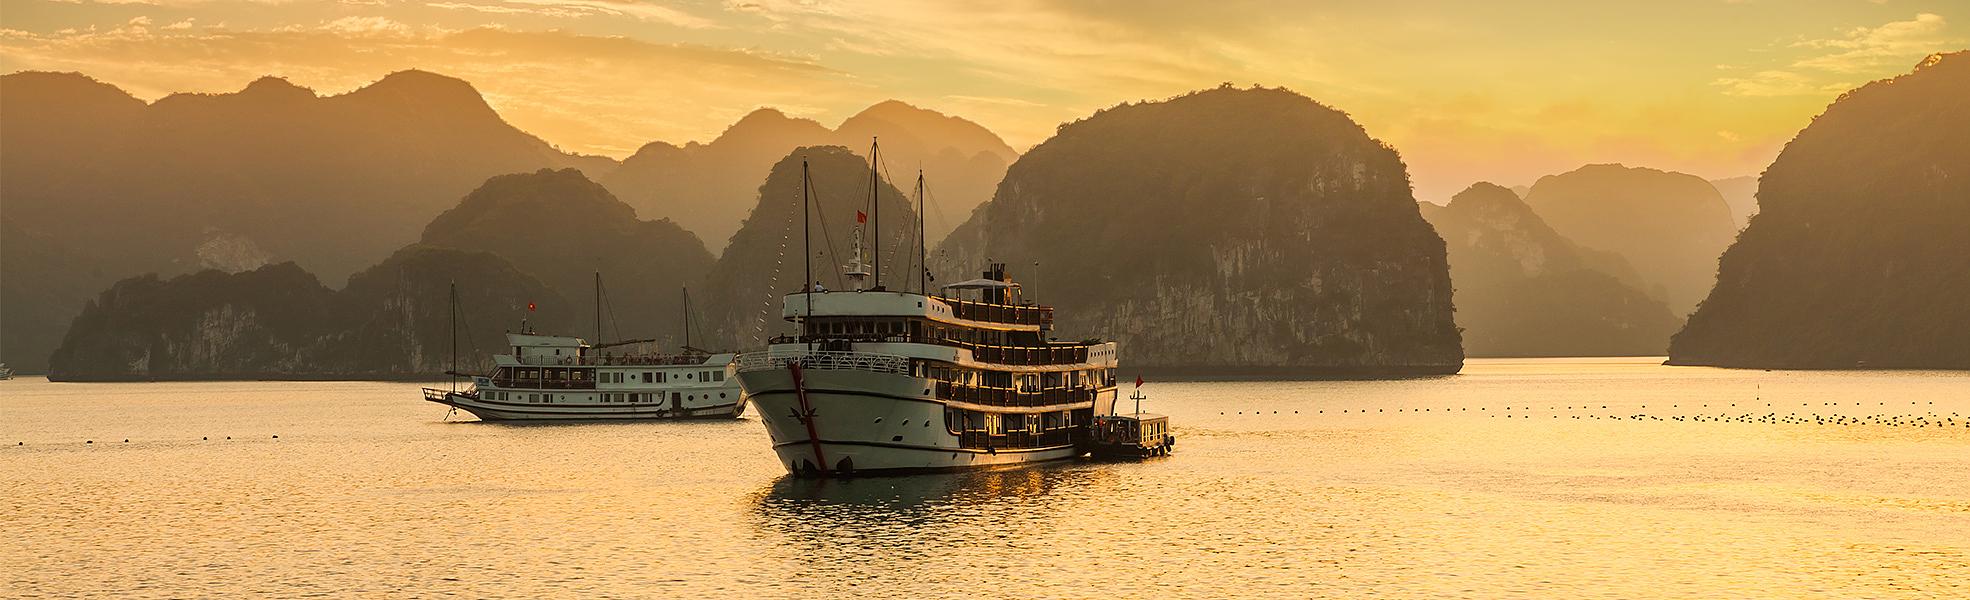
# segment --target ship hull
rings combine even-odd
[[[947,403],[932,397],[929,380],[896,374],[859,371],[804,370],[801,387],[814,414],[811,435],[808,421],[801,418],[800,397],[789,369],[744,371],[737,375],[768,432],[780,464],[796,476],[835,475],[882,475],[995,468],[1075,458],[1086,452],[1075,443],[1025,448],[962,448],[959,435],[950,431],[945,420]]]
[[[623,420],[735,419],[742,415],[747,401],[741,396],[739,402],[674,409],[667,404],[572,404],[512,403],[489,401],[462,394],[448,393],[430,400],[466,411],[485,421],[576,421]]]

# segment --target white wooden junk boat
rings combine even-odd
[[[774,339],[766,351],[739,355],[736,374],[767,429],[779,463],[799,477],[972,469],[1072,458],[1086,454],[1087,427],[1096,413],[1112,413],[1116,395],[1117,344],[1098,341],[1052,342],[1053,310],[1022,301],[1020,286],[1007,278],[1003,264],[995,264],[979,279],[943,286],[940,294],[927,294],[928,274],[919,268],[916,291],[883,288],[878,254],[874,282],[862,270],[861,230],[858,226],[846,290],[826,291],[814,287],[784,295],[782,317],[796,324],[798,334]],[[918,259],[921,266],[922,176],[918,176]],[[803,189],[803,203],[812,202],[812,191]],[[807,281],[813,281],[810,252]]]
[[[701,351],[687,344],[682,353],[616,352],[610,348],[626,348],[652,340],[640,340],[594,345],[578,337],[540,334],[523,325],[520,333],[506,333],[510,353],[494,355],[492,369],[486,374],[459,373],[456,367],[456,335],[453,341],[453,377],[470,376],[471,386],[460,390],[455,379],[451,389],[424,388],[424,399],[470,412],[484,421],[511,421],[736,418],[742,414],[747,400],[732,370],[733,353]],[[454,289],[454,333],[457,325]]]

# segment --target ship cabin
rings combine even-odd
[[[511,403],[570,403],[629,404],[697,402],[699,396],[737,399],[738,394],[727,381],[733,379],[730,363],[732,355],[697,352],[666,354],[628,351],[627,344],[592,345],[580,337],[543,335],[525,329],[520,333],[507,333],[511,353],[494,356],[494,368],[489,376],[474,378],[478,393],[486,400]],[[621,352],[611,348],[626,347]]]
[[[1116,344],[1097,340],[1059,341],[1052,338],[1053,309],[1023,299],[1019,284],[1009,281],[1004,264],[993,264],[980,278],[946,285],[938,295],[872,290],[796,292],[785,297],[784,315],[799,325],[800,334],[771,340],[780,349],[802,344],[809,361],[869,353],[907,359],[909,375],[933,381],[928,391],[946,405],[945,426],[964,448],[991,449],[1038,448],[1082,443],[1094,414],[1112,409],[1116,379]]]
[[[1168,454],[1175,441],[1169,430],[1168,418],[1162,415],[1147,413],[1103,415],[1094,418],[1090,428],[1090,447],[1095,457],[1114,458],[1141,458]]]

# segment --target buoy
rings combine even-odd
[[[278,439],[278,435],[273,435],[272,438],[274,439]]]
[[[206,437],[202,436],[201,439],[203,441],[209,441],[209,437]]]
[[[85,441],[85,444],[93,444],[93,441],[91,440],[87,441]]]

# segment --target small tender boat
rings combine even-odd
[[[1136,400],[1137,411],[1132,414],[1096,415],[1089,425],[1090,432],[1089,441],[1091,454],[1097,458],[1143,458],[1169,454],[1175,444],[1175,436],[1170,433],[1167,416],[1140,412],[1140,401],[1146,399],[1139,390],[1129,398]]]
[[[4,363],[0,363],[0,380],[8,380],[14,378],[14,371]]]

